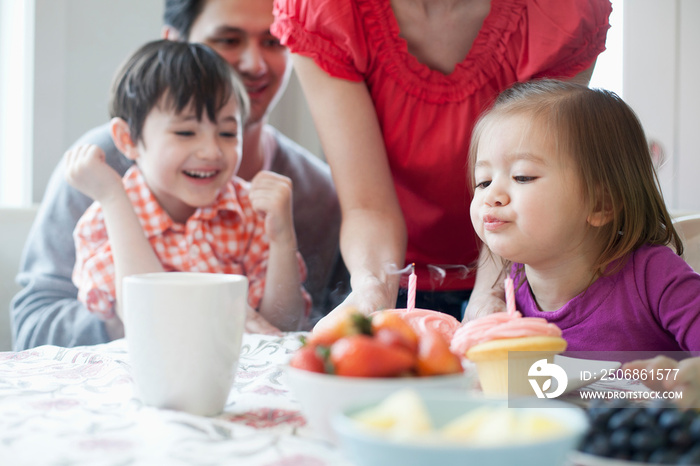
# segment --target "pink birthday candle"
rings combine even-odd
[[[511,315],[515,314],[516,309],[514,293],[514,286],[512,278],[506,276],[505,283],[505,291],[507,308],[507,312]]]
[[[412,311],[415,309],[416,287],[417,277],[415,273],[415,264],[412,264],[412,269],[411,273],[409,277],[408,291],[407,302],[407,311]]]

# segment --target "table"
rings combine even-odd
[[[0,353],[0,464],[17,465],[209,465],[319,466],[326,465],[350,466],[350,462],[335,447],[314,437],[300,412],[298,404],[285,385],[282,366],[300,345],[298,334],[293,333],[278,337],[245,333],[235,384],[223,414],[210,418],[144,406],[135,395],[125,340],[87,347],[66,348],[46,346],[20,352]]]
[[[299,405],[285,384],[282,367],[300,345],[299,332],[280,336],[245,334],[235,383],[223,414],[210,418],[144,406],[136,396],[130,369],[126,343],[123,339],[96,346],[69,348],[46,346],[20,352],[0,353],[0,465],[229,465],[295,466],[352,465],[337,448],[315,437],[301,414]],[[636,381],[626,381],[623,385],[597,382],[579,391],[637,391],[646,389]],[[561,398],[580,405],[582,400],[578,390]]]

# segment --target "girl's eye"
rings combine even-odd
[[[484,188],[488,187],[491,183],[491,181],[483,181],[476,184],[476,186],[477,190],[479,188]]]
[[[228,138],[235,138],[237,137],[237,133],[235,132],[221,132],[220,135],[221,137]]]
[[[514,176],[513,178],[516,182],[521,183],[527,183],[535,180],[538,177],[530,176]]]
[[[175,134],[179,136],[183,136],[185,137],[194,135],[194,132],[192,131],[176,131]]]

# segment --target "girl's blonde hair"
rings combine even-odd
[[[524,114],[549,136],[557,153],[572,157],[583,184],[583,199],[591,213],[602,212],[610,215],[612,219],[598,230],[603,249],[594,266],[597,275],[611,274],[619,270],[628,254],[644,244],[672,245],[680,256],[683,251],[683,245],[664,202],[647,140],[640,122],[633,110],[615,93],[601,89],[591,89],[581,85],[553,80],[539,80],[515,85],[501,93],[490,110],[481,116],[473,131],[469,155],[471,171],[470,176],[473,189],[476,156],[485,126],[503,116]]]

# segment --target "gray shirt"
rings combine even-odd
[[[72,282],[71,277],[75,261],[75,248],[72,236],[77,221],[93,201],[66,183],[61,162],[57,167],[51,177],[36,219],[30,231],[24,250],[17,281],[23,288],[11,302],[11,321],[15,351],[48,344],[66,347],[104,343],[109,340],[103,322],[84,307],[77,299],[77,289]],[[271,131],[277,143],[270,170],[289,177],[293,183],[293,215],[299,249],[306,262],[308,273],[305,287],[313,299],[311,323],[315,322],[341,301],[349,290],[349,279],[339,252],[340,209],[328,165],[268,125],[265,130]],[[90,130],[74,144],[96,144],[105,151],[107,163],[122,175],[132,163],[115,148],[107,124]]]

